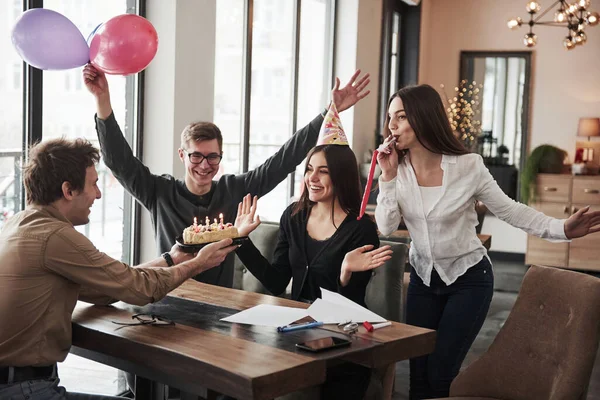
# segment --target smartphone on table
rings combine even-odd
[[[350,346],[351,344],[351,340],[330,336],[332,337],[327,337],[304,342],[302,343],[297,343],[296,347],[302,350],[313,352],[319,352],[327,350]]]

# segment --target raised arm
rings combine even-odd
[[[382,171],[379,181],[379,191],[375,213],[375,217],[378,228],[382,235],[387,236],[397,229],[401,221],[401,217],[397,195],[396,186],[399,161],[398,155],[395,149],[386,147],[385,150],[378,153],[377,158],[378,163]],[[392,141],[392,136],[386,138],[386,143]]]
[[[308,153],[316,144],[323,119],[323,114],[320,114],[307,125],[295,133],[276,153],[255,169],[247,173],[245,177],[245,192],[261,197],[271,191],[291,173],[304,159]],[[337,77],[332,93],[332,98],[339,112],[343,111],[353,106],[370,93],[366,88],[370,81],[368,73],[359,78],[361,70],[357,70],[344,87],[340,89],[340,81]]]
[[[285,229],[279,228],[277,243],[272,264],[265,258],[250,240],[245,243],[237,250],[237,254],[241,261],[264,286],[274,295],[278,295],[284,292],[292,276],[292,272],[289,260],[289,245]],[[247,236],[259,226],[261,222],[259,217],[256,213],[257,207],[257,196],[252,197],[248,193],[239,204],[235,224],[240,236]],[[286,213],[284,212],[280,222],[283,223]]]
[[[281,295],[285,290],[292,278],[292,271],[289,259],[289,248],[288,235],[283,227],[280,223],[280,229],[278,233],[277,242],[273,257],[273,262],[271,263],[267,260],[250,240],[246,242],[237,249],[236,253],[242,262],[251,273],[274,295]]]
[[[103,161],[122,185],[129,192],[147,208],[152,208],[156,195],[156,181],[158,177],[152,174],[149,170],[140,160],[135,157],[116,120],[112,109],[108,84],[104,74],[88,64],[84,67],[83,78],[87,88],[95,96],[97,109],[96,120],[96,128],[99,140]]]

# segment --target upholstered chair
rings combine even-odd
[[[532,266],[525,275],[518,297],[510,314],[488,351],[462,371],[451,385],[450,394],[453,400],[584,400],[598,348],[600,325],[600,279],[583,273],[547,267]]]

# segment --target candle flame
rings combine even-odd
[[[197,225],[197,219],[198,218],[194,217],[194,225]]]

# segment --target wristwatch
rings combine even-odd
[[[168,266],[170,267],[175,265],[175,264],[169,252],[165,252],[160,255],[166,260]]]

